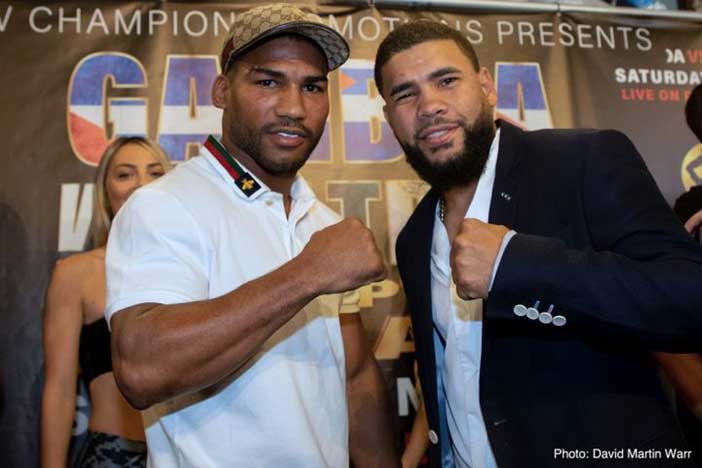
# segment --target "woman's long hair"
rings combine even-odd
[[[163,149],[156,143],[146,138],[138,136],[116,138],[104,151],[98,166],[93,194],[93,206],[90,230],[90,240],[93,248],[104,246],[107,242],[107,238],[114,215],[107,193],[106,184],[107,173],[111,162],[120,149],[129,144],[137,144],[148,150],[162,166],[164,171],[168,172],[173,166]]]

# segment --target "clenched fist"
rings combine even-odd
[[[452,242],[450,259],[453,277],[456,287],[458,296],[465,299],[487,298],[494,264],[504,236],[508,233],[508,229],[504,226],[484,223],[476,219],[469,218],[463,220],[458,233]]]
[[[350,218],[314,233],[298,258],[304,262],[306,272],[309,272],[310,278],[317,283],[320,294],[335,293],[352,290],[364,285],[384,279],[386,275],[386,270],[380,253],[377,248],[371,231],[357,219]]]

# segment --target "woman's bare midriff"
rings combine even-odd
[[[117,435],[132,440],[144,440],[144,431],[141,413],[137,410],[130,406],[119,390],[112,372],[100,375],[90,382],[89,388],[91,400],[91,413],[89,421],[89,430]]]

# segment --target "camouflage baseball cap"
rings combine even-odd
[[[310,13],[306,13],[296,7],[281,3],[276,3],[257,7],[237,15],[230,28],[229,33],[224,43],[221,58],[221,62],[223,73],[227,71],[232,60],[236,57],[250,50],[263,39],[276,35],[291,33],[301,35],[315,42],[323,51],[327,59],[329,72],[336,69],[348,59],[350,51],[348,45],[345,40],[338,32],[322,23],[318,17]]]

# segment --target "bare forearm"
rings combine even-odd
[[[83,314],[82,307],[84,298],[82,285],[94,272],[95,268],[81,256],[74,256],[56,263],[47,292],[42,327],[42,345],[44,353],[44,370],[45,380],[42,397],[41,408],[40,455],[42,467],[66,467],[69,447],[76,407],[76,381],[78,374],[78,353]]]
[[[299,263],[294,260],[267,275],[250,282],[223,296],[212,300],[172,305],[157,305],[130,315],[123,320],[113,320],[113,347],[116,351],[114,360],[117,381],[129,402],[140,409],[177,395],[194,391],[213,385],[232,373],[248,360],[272,334],[316,296],[316,291]]]
[[[362,467],[400,467],[400,458],[394,444],[389,400],[380,370],[373,359],[372,364],[352,381],[347,383],[350,430],[350,455],[355,466]]]
[[[48,384],[46,385],[42,399],[41,426],[41,444],[40,451],[42,468],[63,468],[67,467],[68,452],[75,410],[75,394],[65,394]]]
[[[426,451],[429,444],[428,433],[428,424],[425,407],[422,403],[415,417],[410,436],[402,456],[402,464],[403,468],[416,468],[420,463]]]

